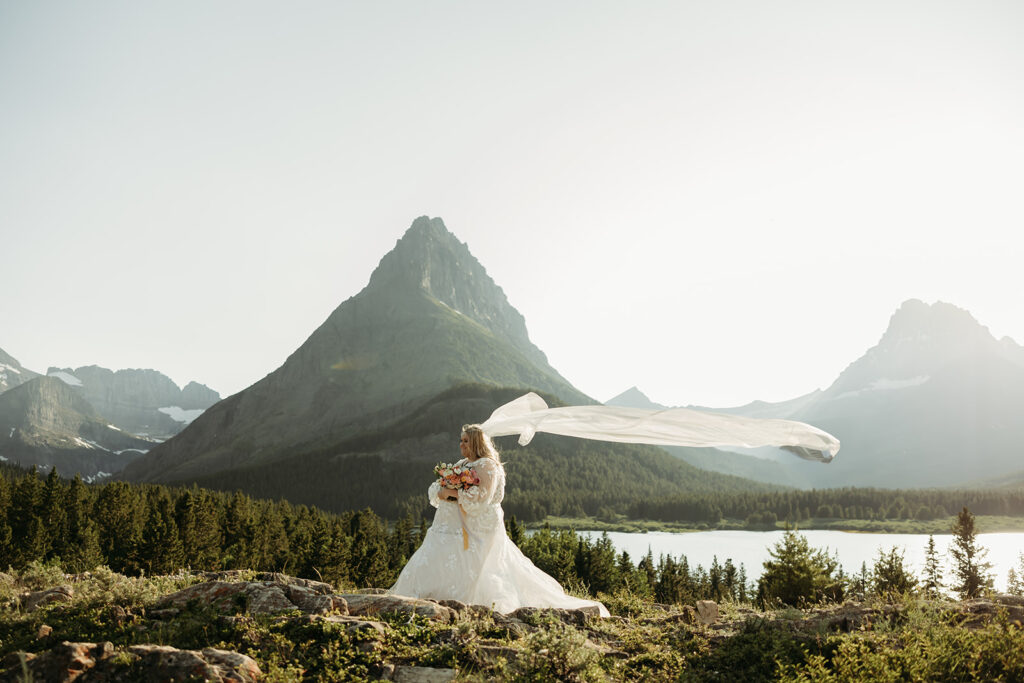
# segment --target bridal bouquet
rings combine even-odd
[[[440,463],[434,467],[434,473],[438,478],[438,482],[443,488],[456,489],[466,489],[479,484],[479,478],[473,468],[465,466],[446,463]]]

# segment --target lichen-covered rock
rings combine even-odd
[[[26,653],[18,653],[18,661],[0,673],[0,683],[12,683],[16,681],[33,680],[60,683],[73,681],[84,673],[93,669],[97,663],[109,658],[113,653],[113,646],[108,642],[99,644],[91,643],[74,643],[66,641],[35,657]]]
[[[298,585],[286,585],[284,592],[288,599],[297,607],[306,613],[324,613],[335,611],[345,614],[349,613],[347,601],[343,597],[327,593],[321,593],[317,588]]]
[[[160,598],[155,605],[159,609],[170,607],[182,607],[195,599],[201,604],[210,604],[221,610],[234,609],[256,613],[269,613],[296,609],[295,605],[285,595],[280,585],[245,582],[212,581],[191,586]]]
[[[361,619],[356,617],[341,615],[312,615],[308,618],[312,621],[320,621],[343,625],[348,633],[357,632],[365,635],[367,634],[379,639],[384,638],[387,632],[387,628],[383,623],[375,621]]]
[[[160,598],[155,605],[158,611],[182,607],[196,599],[199,603],[213,605],[222,610],[237,610],[252,613],[271,613],[297,609],[310,613],[324,613],[332,611],[348,613],[347,602],[339,596],[321,594],[318,588],[270,581],[248,582],[209,581],[191,586]]]
[[[446,623],[453,621],[456,617],[456,612],[452,609],[432,601],[388,594],[373,594],[347,593],[340,596],[346,601],[350,615],[359,616],[371,616],[383,613],[417,614],[439,622]]]
[[[391,680],[397,683],[446,683],[454,679],[457,674],[457,670],[449,669],[407,666],[395,666],[393,671]]]
[[[528,624],[534,624],[538,620],[552,617],[568,625],[579,628],[585,628],[587,616],[600,616],[599,607],[588,607],[577,609],[522,607],[506,615]]]
[[[158,645],[137,645],[128,648],[128,652],[138,657],[138,661],[131,664],[132,673],[139,677],[132,680],[171,681],[188,681],[193,680],[216,681],[228,681],[246,683],[255,682],[263,675],[257,663],[248,656],[235,652],[206,648],[201,651],[181,650],[168,646]]]
[[[23,610],[27,612],[32,612],[44,606],[58,602],[70,602],[73,598],[74,592],[71,586],[58,586],[49,589],[38,591],[24,593],[18,597],[18,602]]]
[[[719,610],[718,605],[715,601],[709,600],[699,600],[696,604],[696,609],[700,622],[706,625],[713,624],[718,621],[719,615]]]
[[[290,576],[279,572],[253,572],[246,570],[224,570],[213,572],[201,572],[196,574],[209,581],[241,581],[250,579],[255,581],[279,583],[285,585],[302,587],[324,595],[333,594],[333,587],[328,583]]]

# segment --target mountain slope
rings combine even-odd
[[[229,491],[239,489],[260,497],[282,497],[295,504],[307,504],[337,512],[368,507],[389,518],[426,507],[426,488],[432,480],[433,465],[458,459],[459,428],[467,421],[483,421],[495,408],[519,396],[522,390],[463,384],[429,398],[384,426],[328,446],[309,450],[299,447],[279,460],[170,482],[183,484],[195,482],[204,487]],[[527,521],[541,519],[548,514],[569,516],[598,515],[609,509],[623,512],[638,499],[652,499],[686,492],[773,491],[781,487],[754,483],[745,479],[700,470],[652,446],[617,444],[538,434],[528,447],[519,447],[514,436],[496,440],[509,477],[503,506],[507,514]],[[550,405],[560,405],[556,397],[545,396]]]
[[[54,377],[37,377],[0,395],[0,458],[26,466],[37,465],[44,468],[56,467],[61,475],[68,476],[77,473],[90,476],[118,471],[153,444],[109,425],[88,402],[64,382]]]
[[[468,249],[449,232],[440,219],[418,218],[380,263],[362,292],[342,303],[283,365],[258,383],[210,408],[183,432],[132,465],[123,476],[147,481],[176,481],[279,460],[301,449],[311,451],[385,425],[431,396],[464,382],[539,390],[571,403],[593,403],[549,366],[543,353],[529,341],[524,320]]]

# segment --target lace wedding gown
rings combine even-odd
[[[484,605],[504,614],[525,606],[575,609],[588,606],[598,606],[601,616],[608,616],[608,611],[602,603],[568,596],[556,580],[535,566],[506,535],[501,505],[505,486],[505,473],[501,464],[485,456],[472,462],[462,459],[456,464],[472,466],[480,480],[479,486],[460,492],[460,504],[439,499],[440,485],[435,481],[428,490],[430,503],[438,510],[421,546],[409,560],[390,592],[398,595],[439,600],[452,599],[468,604]],[[463,547],[463,523],[468,534],[468,549]]]

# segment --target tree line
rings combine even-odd
[[[772,526],[778,521],[799,522],[810,519],[909,520],[927,521],[956,515],[965,505],[976,515],[1024,516],[1024,489],[955,490],[948,489],[897,490],[869,488],[843,488],[762,492],[687,494],[632,501],[625,511],[630,518],[666,521],[684,521],[714,524],[724,519],[743,520],[751,527]]]
[[[427,516],[410,513],[390,523],[370,509],[334,514],[311,507],[198,488],[124,483],[85,484],[80,477],[64,481],[53,469],[44,479],[36,471],[0,466],[0,567],[23,568],[34,562],[58,564],[68,572],[83,572],[102,564],[127,575],[172,573],[186,567],[196,570],[239,569],[274,571],[328,581],[340,587],[390,587],[427,532]],[[748,580],[745,567],[715,558],[710,567],[691,566],[684,555],[632,558],[625,552],[617,553],[607,536],[591,540],[569,531],[545,527],[530,535],[514,515],[505,520],[509,536],[536,565],[571,589],[587,594],[626,592],[642,599],[666,603],[684,603],[699,599],[797,604],[864,596],[870,591],[920,590],[935,596],[942,590],[935,575],[913,578],[894,549],[857,575],[843,575],[836,559],[811,548],[792,530],[774,550],[758,583]],[[960,511],[954,553],[957,566],[974,567],[953,592],[973,596],[991,587],[982,554],[974,541],[973,516],[965,508]],[[1010,589],[1019,591],[1024,575],[1024,561],[1010,578]]]

